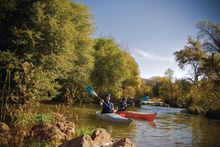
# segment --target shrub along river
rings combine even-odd
[[[182,109],[164,107],[146,106],[142,106],[139,108],[128,108],[131,110],[142,112],[157,112],[158,114],[156,118],[153,122],[149,122],[140,120],[134,120],[129,126],[106,122],[96,117],[95,112],[101,109],[100,105],[90,104],[85,104],[81,106],[64,105],[46,104],[41,104],[39,109],[36,111],[41,112],[49,112],[53,111],[58,112],[62,114],[67,117],[78,125],[83,126],[89,126],[94,128],[101,127],[107,129],[112,135],[113,139],[120,139],[124,137],[128,137],[136,143],[137,147],[143,147],[150,146],[154,147],[165,146],[200,146],[204,147],[213,146],[220,146],[220,120],[212,120],[202,116],[182,113]]]

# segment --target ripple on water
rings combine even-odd
[[[101,109],[98,105],[85,105],[82,107],[76,107],[64,105],[62,107],[65,111],[64,115],[70,119],[74,120],[74,116],[77,115],[79,120],[78,123],[85,125],[85,126],[100,127],[107,129],[111,133],[113,138],[118,139],[128,137],[136,143],[137,147],[144,147],[148,146],[153,147],[160,147],[193,146],[214,146],[219,146],[220,142],[219,135],[220,137],[220,121],[213,121],[208,119],[204,117],[194,115],[184,114],[181,113],[182,109],[162,107],[148,106],[143,106],[139,109],[135,107],[135,111],[143,112],[148,113],[153,112],[157,112],[158,114],[154,122],[149,122],[138,120],[136,120],[128,126],[111,123],[106,122],[96,117],[95,112]],[[54,105],[48,105],[50,106],[44,104],[40,110],[45,112],[48,111],[57,111]]]

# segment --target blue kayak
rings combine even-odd
[[[123,117],[115,113],[109,113],[101,114],[101,112],[97,111],[96,114],[99,118],[103,118],[102,119],[107,121],[110,122],[116,123],[129,124],[133,121],[132,119]]]

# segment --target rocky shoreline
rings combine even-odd
[[[59,147],[113,147],[135,147],[135,144],[128,138],[124,138],[120,140],[114,140],[111,136],[111,134],[104,129],[102,128],[98,128],[93,131],[91,135],[82,135],[75,137],[74,136],[76,128],[74,123],[69,121],[61,121],[53,124],[47,123],[42,123],[34,125],[28,133],[27,132],[24,138],[24,142],[43,142],[54,141],[59,142]],[[10,129],[6,123],[0,122],[0,146],[10,146],[9,141],[10,136],[12,139],[14,134],[10,134]],[[24,146],[19,144],[18,144],[17,146]],[[7,135],[9,138],[4,138]]]

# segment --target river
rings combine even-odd
[[[90,104],[86,104],[81,106],[61,105],[54,105],[42,104],[40,110],[37,111],[44,112],[49,112],[53,111],[58,112],[64,115],[77,124],[75,125],[86,126],[90,126],[95,128],[100,127],[107,129],[112,135],[113,139],[119,139],[127,137],[134,141],[137,147],[162,147],[160,146],[167,147],[189,146],[202,147],[213,147],[220,146],[220,120],[212,120],[202,116],[182,113],[181,112],[182,109],[165,107],[145,106],[144,105],[139,108],[129,108],[130,110],[142,112],[157,112],[158,114],[156,118],[153,122],[149,122],[140,120],[134,120],[129,126],[110,123],[103,121],[96,117],[95,112],[101,109],[99,105]]]

